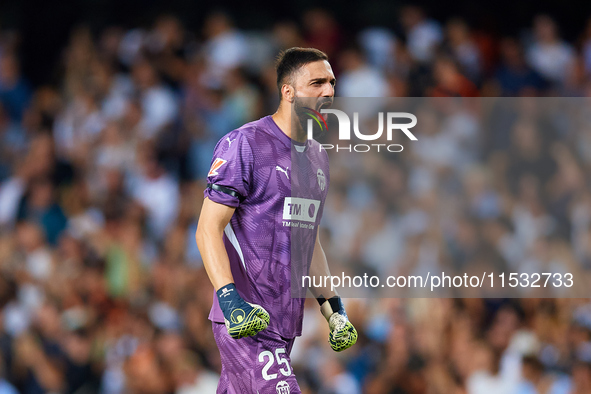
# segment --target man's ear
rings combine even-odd
[[[281,90],[282,98],[288,102],[291,103],[293,102],[295,95],[295,90],[291,85],[287,84],[283,84]]]

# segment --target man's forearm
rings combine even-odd
[[[262,306],[246,302],[239,294],[234,282],[229,259],[223,240],[224,229],[228,224],[234,212],[234,209],[214,202],[206,198],[202,210],[196,234],[196,241],[202,256],[206,271],[211,282],[215,289],[219,306],[223,314],[228,334],[235,339],[256,335],[260,331],[266,329],[270,320],[269,314]]]
[[[330,276],[330,272],[325,253],[317,237],[309,272],[309,275],[312,279],[311,283],[314,284],[313,278],[323,278]],[[312,287],[311,285],[310,289],[314,297],[318,298],[321,296],[328,299],[336,295],[336,292],[329,286],[324,286]],[[318,282],[322,285],[324,285],[324,280]],[[327,284],[331,282],[328,280]]]
[[[224,229],[228,224],[234,212],[234,209],[212,201],[207,198],[204,201],[196,233],[196,241],[201,254],[204,265],[209,278],[216,291],[222,287],[234,281],[227,252],[224,245],[223,238]]]
[[[228,256],[223,241],[223,233],[216,231],[198,229],[196,236],[196,240],[200,251],[204,266],[209,278],[216,291],[222,287],[234,281],[231,270]]]

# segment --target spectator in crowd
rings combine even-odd
[[[228,14],[221,12],[216,12],[209,15],[205,21],[204,32],[207,40],[204,44],[204,53],[207,69],[206,73],[203,77],[202,83],[211,88],[220,87],[227,72],[244,64],[248,55],[247,42],[242,32],[234,28],[232,21]]]
[[[466,76],[461,73],[457,64],[453,59],[446,56],[443,56],[436,59],[434,65],[434,72],[435,86],[432,91],[431,94],[436,97],[477,97],[479,93],[474,83],[469,80]]]
[[[405,6],[401,12],[401,22],[406,34],[407,48],[414,61],[421,62],[428,62],[432,60],[435,54],[437,47],[443,40],[443,33],[439,23],[426,17],[423,10],[417,6]]]
[[[15,387],[11,384],[5,379],[5,374],[4,369],[5,367],[2,359],[0,356],[0,371],[2,371],[0,374],[0,394],[17,394],[18,392]]]
[[[162,240],[173,223],[176,218],[179,207],[179,187],[176,180],[167,174],[157,156],[157,154],[151,147],[147,146],[140,153],[138,158],[140,171],[133,179],[130,179],[129,192],[132,197],[146,212],[146,222],[150,236],[158,240]]]
[[[529,62],[533,68],[557,87],[563,86],[569,74],[573,72],[575,58],[575,54],[572,46],[565,42],[560,38],[556,24],[552,18],[546,15],[538,15],[534,21],[534,35],[533,42],[528,45],[526,53]]]
[[[139,60],[133,65],[132,74],[135,85],[139,94],[139,100],[143,116],[141,121],[140,128],[146,134],[138,136],[143,139],[156,139],[161,132],[173,122],[178,110],[175,97],[171,90],[160,82],[155,70],[153,66],[148,62],[144,60]]]
[[[17,57],[13,54],[10,53],[0,56],[0,100],[12,121],[18,121],[22,119],[23,113],[29,104],[31,97],[31,89],[25,78],[21,75],[20,66]]]
[[[470,32],[468,25],[461,19],[453,19],[446,24],[446,37],[447,45],[452,56],[453,56],[464,71],[465,75],[473,82],[477,83],[480,78],[480,73],[482,68],[481,61],[481,56],[478,48],[472,38]]]
[[[501,58],[501,63],[495,74],[496,90],[502,96],[536,96],[545,88],[546,84],[543,78],[535,71],[527,65],[523,55],[523,50],[519,42],[512,38],[504,38],[500,44]]]
[[[582,37],[582,52],[585,69],[587,75],[591,74],[591,17],[588,21]]]
[[[49,178],[34,179],[30,182],[28,191],[21,201],[17,218],[19,220],[29,221],[38,223],[43,229],[48,242],[53,246],[57,245],[59,237],[65,229],[67,225],[67,218],[59,205],[55,199],[55,192],[54,187]]]
[[[303,16],[304,36],[306,41],[306,45],[316,48],[324,52],[330,57],[334,57],[341,48],[343,35],[340,27],[332,14],[326,10],[319,8],[314,8],[307,11]]]
[[[398,48],[399,48],[396,36],[389,30],[384,28],[373,27],[364,30],[359,33],[359,41],[365,52],[370,65],[386,73],[392,73],[396,71],[396,61],[398,54]]]
[[[389,94],[388,82],[379,69],[373,67],[368,64],[360,48],[352,47],[341,52],[339,63],[339,67],[341,70],[341,75],[339,80],[338,95],[342,97],[387,97]]]

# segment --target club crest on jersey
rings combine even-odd
[[[218,175],[218,171],[226,162],[227,164],[227,160],[216,158],[212,164],[212,165],[207,176],[209,177],[211,176]]]
[[[289,384],[285,381],[279,381],[276,386],[276,393],[279,394],[290,394],[290,388]]]
[[[326,178],[324,172],[320,169],[318,169],[317,172],[317,178],[319,186],[322,192],[323,191],[324,191],[326,187]]]

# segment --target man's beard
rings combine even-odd
[[[308,125],[308,120],[311,120],[310,112],[319,112],[323,108],[331,108],[333,101],[333,97],[305,98],[295,98],[293,106],[293,112],[296,117],[296,122],[292,121],[295,127],[296,136],[305,136],[307,139]],[[327,130],[322,130],[318,127],[316,127],[316,122],[313,122],[313,138],[316,139],[322,135]]]

